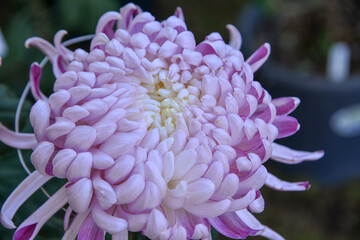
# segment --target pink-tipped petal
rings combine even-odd
[[[324,155],[324,151],[319,150],[321,151],[310,152],[294,150],[284,146],[276,143],[272,143],[272,147],[273,149],[272,153],[271,158],[272,159],[276,161],[288,164],[296,164],[300,163],[304,161],[314,161],[319,159],[323,157]]]
[[[267,43],[265,43],[265,44],[255,51],[255,53],[248,58],[246,62],[250,65],[252,71],[255,72],[263,65],[268,58],[270,54],[270,45]]]
[[[284,181],[282,180],[269,173],[268,174],[265,184],[266,186],[279,191],[302,191],[307,190],[311,187],[310,186],[309,182],[293,182],[295,183]]]
[[[289,116],[277,116],[274,121],[273,124],[277,129],[278,131],[278,137],[276,138],[282,138],[290,136],[296,133],[300,128],[300,126],[296,118]]]
[[[295,97],[283,97],[274,99],[271,101],[274,106],[275,106],[277,115],[286,115],[290,113],[296,109],[296,108],[300,103],[300,99],[299,99]]]

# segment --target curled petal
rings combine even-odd
[[[101,32],[106,34],[109,37],[113,37],[114,33],[113,29],[112,29],[115,22],[116,21],[121,19],[123,17],[117,12],[111,11],[106,13],[100,18],[96,27],[96,34],[101,33]]]
[[[33,165],[41,174],[46,175],[53,175],[48,173],[47,168],[48,164],[53,153],[55,149],[55,148],[54,144],[50,142],[44,141],[45,142],[40,142],[36,147],[31,155],[31,162]]]
[[[122,204],[129,203],[135,200],[143,191],[145,187],[145,183],[144,176],[143,176],[139,174],[134,174],[129,178],[125,181],[119,185],[115,186],[114,189],[117,196],[117,202],[118,204]]]
[[[147,213],[133,214],[126,211],[120,206],[117,209],[117,216],[122,217],[120,218],[126,219],[128,223],[128,227],[129,231],[136,232],[140,231],[145,228],[147,223],[149,214]]]
[[[30,120],[31,124],[34,128],[35,135],[37,140],[40,141],[45,139],[45,129],[49,126],[50,120],[50,114],[51,110],[50,105],[46,102],[42,100],[38,100],[33,106],[30,113]]]
[[[76,182],[68,185],[66,188],[66,191],[68,196],[68,200],[69,204],[74,211],[78,213],[82,213],[86,211],[89,207],[90,202],[92,198],[93,193],[92,182],[91,180],[86,178],[82,178]]]
[[[103,210],[98,203],[95,203],[92,208],[92,217],[97,226],[104,230],[105,231],[111,234],[115,234],[119,233],[124,230],[128,227],[127,221],[121,218],[110,215]]]
[[[67,61],[71,61],[73,58],[73,52],[63,46],[62,41],[63,37],[68,33],[64,30],[61,30],[57,32],[54,37],[54,44],[56,48],[57,49],[59,54],[61,55],[63,59]]]
[[[309,182],[295,182],[293,183],[281,180],[273,175],[269,173],[266,180],[265,185],[276,190],[281,191],[302,191],[307,190],[311,187],[310,186]]]
[[[201,204],[185,206],[184,208],[190,213],[200,217],[207,218],[212,218],[220,215],[224,213],[229,209],[231,202],[231,200],[227,199],[225,200],[220,201],[216,202],[213,202],[209,201]]]
[[[54,63],[53,61],[58,54],[57,49],[47,41],[41,38],[37,37],[33,37],[28,39],[27,39],[25,43],[25,47],[28,48],[32,46],[33,46],[41,50],[49,59],[52,63]]]
[[[230,35],[230,38],[229,45],[235,49],[238,50],[241,48],[242,40],[241,35],[237,28],[234,26],[230,24],[229,24],[225,26],[228,30]]]
[[[97,174],[97,176],[93,178],[93,183],[95,194],[96,197],[100,205],[103,209],[107,209],[111,207],[112,205],[116,203],[117,200],[115,192],[113,188],[109,183],[105,181]]]
[[[34,134],[24,133],[18,133],[11,131],[5,127],[1,122],[0,125],[0,140],[4,143],[15,148],[22,149],[30,149],[34,147],[37,143],[37,141]]]
[[[150,238],[151,239],[156,239],[161,232],[167,229],[169,223],[168,222],[165,216],[157,209],[153,209],[150,214],[148,220],[146,228],[144,232],[146,236]]]
[[[273,150],[272,153],[271,158],[276,161],[288,164],[296,164],[300,163],[304,161],[314,161],[319,159],[323,157],[324,155],[324,151],[319,150],[321,151],[310,152],[294,150],[284,146],[276,143],[272,143]]]

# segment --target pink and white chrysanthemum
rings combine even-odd
[[[230,43],[226,44],[218,33],[213,33],[197,46],[192,32],[188,31],[180,8],[164,22],[157,22],[152,15],[129,3],[118,12],[109,12],[103,15],[99,21],[88,53],[80,48],[72,52],[61,43],[66,31],[59,31],[55,36],[53,45],[40,38],[31,38],[26,42],[26,46],[35,46],[44,52],[52,63],[55,77],[54,93],[47,97],[38,89],[42,70],[38,63],[32,64],[30,72],[31,91],[36,101],[30,112],[30,119],[35,134],[14,133],[0,124],[0,140],[17,149],[33,149],[31,161],[36,170],[18,186],[3,205],[1,212],[1,223],[8,228],[15,228],[12,219],[17,210],[35,191],[52,178],[62,178],[67,180],[66,184],[52,196],[17,228],[13,239],[33,239],[48,219],[60,209],[67,206],[64,222],[65,233],[63,239],[104,239],[105,233],[111,234],[114,239],[127,239],[128,231],[141,232],[150,239],[211,239],[210,226],[229,238],[245,238],[252,235],[260,235],[273,239],[283,239],[279,235],[257,221],[252,214],[262,212],[264,208],[264,200],[259,190],[264,184],[277,190],[286,191],[306,190],[310,185],[306,182],[288,183],[267,172],[263,164],[270,158],[288,164],[294,164],[309,160],[316,160],[323,156],[322,150],[311,153],[292,150],[273,141],[294,134],[299,128],[297,120],[287,115],[299,105],[298,98],[288,97],[273,99],[253,77],[254,72],[267,60],[271,47],[265,43],[246,62],[240,50],[241,36],[233,25],[227,25],[230,35]]]

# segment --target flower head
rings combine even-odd
[[[129,3],[118,12],[109,12],[103,15],[99,21],[88,53],[80,48],[72,52],[61,43],[66,31],[59,31],[55,36],[53,45],[40,38],[30,38],[25,45],[37,47],[45,53],[52,63],[55,77],[54,93],[47,97],[38,89],[42,68],[38,63],[32,64],[30,72],[31,91],[37,101],[31,109],[30,118],[35,134],[13,133],[0,124],[0,139],[6,144],[21,149],[32,148],[31,161],[36,170],[19,185],[4,204],[1,211],[1,222],[5,227],[15,228],[11,220],[21,204],[51,178],[62,178],[68,180],[65,185],[18,227],[13,239],[33,239],[45,222],[64,205],[68,204],[64,220],[65,232],[64,239],[103,239],[106,232],[113,235],[113,239],[126,239],[128,232],[140,232],[152,239],[210,239],[210,226],[230,238],[245,238],[250,235],[260,234],[269,238],[281,239],[275,232],[259,223],[251,213],[260,213],[264,208],[264,200],[259,191],[263,185],[279,190],[295,191],[308,189],[308,182],[291,183],[280,180],[268,172],[263,164],[269,159],[291,164],[318,159],[324,154],[320,151],[312,153],[292,150],[273,141],[293,134],[300,128],[295,118],[288,116],[299,104],[299,99],[289,97],[272,99],[268,92],[253,78],[253,74],[266,60],[270,52],[270,44],[264,44],[246,62],[240,50],[241,38],[235,27],[229,24],[230,44],[226,44],[218,33],[213,33],[197,46],[193,34],[187,30],[180,7],[176,10],[175,15],[162,22],[155,21],[154,16]]]

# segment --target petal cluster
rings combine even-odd
[[[276,139],[294,134],[300,128],[295,118],[288,116],[299,104],[299,99],[290,97],[272,99],[268,92],[254,78],[254,73],[266,60],[270,52],[270,45],[264,44],[246,62],[240,50],[241,40],[239,32],[229,24],[230,43],[226,44],[218,33],[209,34],[204,41],[197,45],[192,32],[187,30],[181,9],[176,10],[175,15],[162,22],[155,21],[153,16],[130,3],[116,12],[109,12],[103,15],[99,21],[88,52],[81,49],[70,51],[61,42],[66,32],[62,30],[55,35],[53,45],[40,38],[31,38],[26,42],[26,46],[35,46],[44,52],[52,63],[55,77],[54,92],[47,98],[39,88],[42,69],[36,62],[31,66],[30,75],[31,90],[36,101],[30,113],[30,119],[35,134],[21,134],[11,132],[0,124],[0,140],[16,148],[32,148],[31,162],[37,170],[23,181],[4,204],[1,213],[1,223],[8,228],[15,227],[11,220],[19,206],[46,182],[53,177],[66,179],[68,183],[17,228],[13,239],[33,239],[47,219],[66,204],[68,205],[64,221],[66,239],[103,239],[107,231],[115,239],[126,239],[128,231],[142,233],[152,239],[211,239],[210,227],[231,238],[242,238],[258,234],[274,239],[282,239],[275,232],[259,223],[251,213],[263,212],[264,202],[260,189],[264,184],[278,190],[296,191],[310,188],[307,182],[291,183],[283,181],[267,172],[263,164],[270,158],[277,161],[293,164],[308,160],[316,160],[324,154],[320,151],[312,153],[293,150],[275,143]]]

